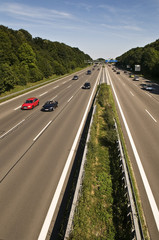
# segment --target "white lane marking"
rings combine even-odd
[[[38,140],[37,139],[45,130],[52,122],[52,119],[40,132],[33,140],[34,141]]]
[[[66,88],[70,88],[72,86],[70,85]]]
[[[70,102],[72,100],[73,96],[67,101]]]
[[[130,90],[131,95],[134,96],[134,95]]]
[[[149,93],[145,92],[145,95],[146,93],[149,97],[153,98],[152,97]]]
[[[59,84],[58,86],[56,86],[52,89],[55,89],[59,87]]]
[[[48,91],[45,92],[38,96],[42,96],[48,93]]]
[[[1,138],[8,134],[10,132],[19,125],[26,120],[24,118],[22,121],[17,124],[12,128],[2,135],[0,137]]]
[[[64,84],[68,81],[65,81],[61,84]]]
[[[82,120],[75,138],[71,149],[70,151],[65,165],[59,181],[54,195],[48,211],[42,227],[41,231],[39,235],[38,240],[42,240],[46,239],[46,238],[50,224],[56,208],[61,192],[65,181],[65,179],[69,169],[73,155],[76,150],[76,147],[81,133],[87,116],[92,99],[96,88],[96,86],[99,80],[99,74],[96,83],[94,87],[90,98],[86,109],[84,114]]]
[[[53,101],[53,100],[59,95],[54,96],[52,99],[49,99]]]
[[[157,121],[150,113],[146,108],[145,110],[154,121],[157,122]]]
[[[140,173],[146,192],[148,198],[152,211],[156,224],[158,230],[159,232],[159,211],[155,200],[151,189],[146,175],[142,164],[138,153],[133,139],[127,123],[121,107],[116,93],[112,82],[110,77],[110,79],[111,85],[117,102],[122,118],[128,135],[130,143],[131,143],[132,151],[133,149],[134,154]]]
[[[22,105],[19,106],[13,110],[16,110],[22,107],[20,106]]]

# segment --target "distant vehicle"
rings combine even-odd
[[[120,71],[117,71],[117,74],[120,74]]]
[[[32,109],[38,105],[39,105],[39,99],[32,97],[33,98],[29,98],[24,102],[26,103],[22,104],[21,109],[23,110],[27,110]]]
[[[129,76],[130,78],[134,78],[135,76],[134,75],[130,73]]]
[[[154,90],[154,88],[151,84],[147,84],[147,86],[145,86],[145,90],[150,91]]]
[[[58,103],[59,102],[55,101],[49,100],[51,101],[47,101],[42,107],[41,111],[54,111],[54,109],[58,107]]]
[[[91,87],[91,86],[90,82],[85,82],[82,88],[85,89],[90,89]]]
[[[78,76],[77,75],[73,75],[75,76],[71,79],[74,80],[78,80]]]
[[[90,75],[91,74],[91,70],[88,70],[87,73],[87,75]]]
[[[142,83],[139,85],[143,88],[142,89],[146,90],[147,84],[143,83]]]
[[[139,77],[137,76],[135,76],[133,80],[135,81],[139,81]]]

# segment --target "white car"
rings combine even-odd
[[[137,76],[135,76],[133,80],[135,81],[139,81],[139,77]]]

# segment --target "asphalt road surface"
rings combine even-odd
[[[47,233],[49,222],[52,217],[50,214],[51,204],[54,198],[52,213],[56,212],[58,207],[58,198],[61,193],[59,189],[62,189],[61,176],[63,176],[65,167],[69,167],[65,165],[68,160],[71,162],[76,152],[78,142],[80,134],[79,128],[84,126],[80,123],[85,121],[84,116],[86,109],[89,110],[90,104],[94,95],[97,81],[100,71],[95,68],[90,75],[86,75],[86,69],[78,72],[79,80],[72,80],[72,76],[68,76],[57,81],[18,97],[0,104],[0,197],[0,239],[9,240],[31,240],[44,239],[44,235]],[[28,97],[38,97],[41,104],[32,110],[21,110],[20,107]],[[57,100],[59,103],[59,107],[52,112],[42,112],[41,107],[46,101],[52,99]],[[86,81],[90,81],[92,87],[89,91],[81,88]]]
[[[106,73],[108,78],[111,84],[116,101],[125,137],[129,155],[135,175],[141,198],[141,202],[143,207],[151,240],[158,240],[159,238],[159,176],[159,89],[158,85],[154,84],[154,88],[152,92],[147,91],[142,89],[142,84],[147,82],[146,80],[140,77],[139,81],[133,81],[133,79],[129,77],[128,73],[125,73],[121,70],[119,75],[110,67],[106,67]]]

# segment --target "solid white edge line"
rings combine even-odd
[[[44,132],[47,127],[51,124],[52,120],[51,120],[40,132],[33,140],[34,141],[36,141],[39,136]]]
[[[96,83],[94,87],[90,98],[84,114],[79,128],[73,143],[72,147],[70,151],[65,165],[59,181],[54,195],[48,211],[44,222],[40,233],[38,239],[38,240],[42,240],[46,239],[47,234],[50,226],[51,221],[53,216],[59,199],[63,186],[68,170],[71,163],[72,158],[74,153],[76,150],[76,146],[78,142],[78,140],[85,122],[86,117],[89,110],[90,105],[96,88],[97,83],[99,80],[99,74]]]
[[[152,119],[156,122],[158,121],[150,114],[150,113],[146,108],[145,110]]]
[[[15,128],[23,122],[26,120],[24,118],[22,121],[17,124],[12,128],[2,135],[0,137],[1,138],[5,136],[6,135]]]
[[[131,145],[138,167],[146,192],[148,198],[152,211],[156,224],[158,230],[159,232],[159,211],[155,200],[151,189],[146,175],[143,167],[138,153],[134,142],[130,131],[124,115],[121,107],[116,93],[112,82],[110,76],[109,76],[112,88],[118,105],[123,121],[129,138]],[[108,73],[109,75],[109,72]]]

